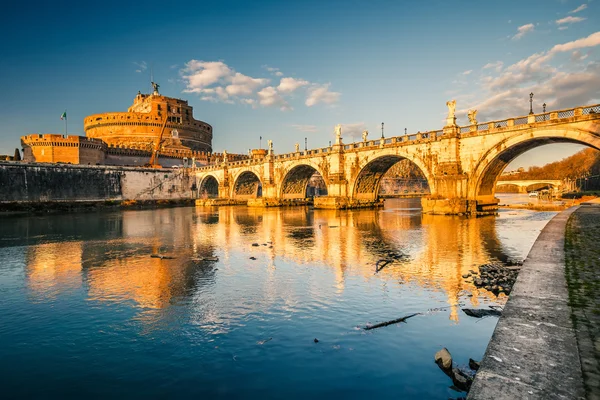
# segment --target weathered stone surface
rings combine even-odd
[[[437,364],[443,369],[449,371],[452,367],[452,357],[449,351],[445,348],[443,348],[435,354],[434,359]]]
[[[377,205],[381,181],[387,170],[398,161],[409,160],[420,170],[428,183],[431,195],[422,200],[423,212],[435,214],[488,214],[497,211],[498,203],[494,192],[497,178],[509,162],[526,150],[542,145],[555,142],[574,141],[600,148],[600,114],[590,113],[590,108],[584,113],[582,108],[577,108],[578,113],[571,109],[573,117],[558,118],[558,113],[552,113],[556,117],[546,120],[529,122],[528,117],[479,124],[475,128],[450,125],[438,131],[388,138],[381,140],[347,144],[341,143],[324,148],[277,155],[270,153],[264,157],[203,167],[198,170],[196,178],[200,181],[210,175],[219,183],[219,198],[235,198],[235,180],[244,172],[249,171],[256,175],[263,188],[262,197],[273,199],[294,198],[304,196],[304,184],[311,173],[318,173],[325,181],[327,197],[339,199],[315,200],[315,204],[328,208],[355,208]]]
[[[568,304],[568,296],[564,274],[564,256],[563,251],[565,226],[573,208],[554,217],[543,230],[524,263],[510,297],[499,320],[467,399],[578,399],[584,396],[582,374],[575,335],[571,321],[571,310]]]

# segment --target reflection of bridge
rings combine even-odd
[[[519,193],[526,193],[530,191],[549,188],[561,190],[564,182],[560,180],[499,180],[496,185],[496,189],[501,186],[516,186]]]
[[[289,201],[304,199],[309,179],[316,171],[322,176],[327,186],[327,196],[315,198],[315,208],[345,208],[371,206],[378,203],[380,182],[386,171],[399,160],[407,159],[415,164],[427,179],[431,195],[422,199],[423,211],[431,213],[467,213],[497,209],[498,201],[495,197],[495,187],[500,174],[507,164],[522,153],[544,144],[569,142],[584,144],[600,150],[600,105],[593,105],[459,127],[453,113],[447,118],[447,125],[441,130],[376,140],[344,144],[339,136],[333,146],[306,151],[275,155],[271,147],[266,156],[202,167],[197,171],[197,184],[201,195],[229,201],[246,201],[258,205],[281,205]]]

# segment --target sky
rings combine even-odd
[[[188,4],[169,2],[107,2],[12,2],[4,6],[0,18],[0,104],[0,154],[13,154],[21,136],[32,133],[65,133],[65,125],[59,116],[67,109],[69,134],[84,135],[83,118],[90,114],[127,110],[137,92],[151,93],[150,78],[160,84],[160,94],[187,100],[194,109],[194,117],[213,125],[213,151],[242,154],[272,139],[275,153],[292,152],[296,142],[311,148],[324,147],[334,140],[334,126],[342,123],[344,143],[358,140],[366,128],[371,138],[380,138],[383,121],[385,137],[441,129],[447,112],[446,101],[456,98],[458,125],[468,125],[466,110],[476,108],[479,122],[525,115],[529,112],[529,92],[534,92],[534,112],[541,112],[543,102],[549,110],[600,103],[600,0],[501,1],[292,1],[195,1]],[[559,144],[537,148],[515,159],[508,169],[540,165],[566,157],[583,148],[579,145]]]

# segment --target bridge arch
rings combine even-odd
[[[430,170],[421,159],[409,157],[408,155],[399,154],[395,148],[394,151],[387,154],[381,154],[381,151],[376,154],[379,156],[372,158],[366,158],[358,164],[357,173],[350,183],[349,191],[353,199],[357,200],[372,201],[376,201],[378,197],[381,181],[386,172],[394,165],[400,161],[404,160],[408,160],[418,168],[427,181],[431,192],[435,193],[435,182],[430,172]]]
[[[210,174],[203,177],[200,182],[198,186],[198,192],[200,198],[215,198],[219,197],[219,182],[217,178],[213,175]]]
[[[249,170],[245,170],[238,174],[234,181],[233,187],[232,198],[236,200],[247,200],[253,198],[262,197],[262,182],[258,175],[254,172]]]
[[[319,166],[307,163],[302,163],[304,164],[295,165],[287,169],[283,172],[279,191],[279,197],[282,199],[297,199],[307,197],[307,189],[311,180],[315,174],[318,174],[323,181],[324,187],[319,193],[319,195],[327,195],[326,185],[324,181],[325,177],[322,172]]]
[[[468,186],[469,198],[475,199],[492,198],[495,194],[495,188],[502,172],[509,163],[520,155],[539,146],[556,143],[575,143],[585,145],[600,150],[600,124],[594,123],[586,125],[586,130],[575,127],[550,127],[546,129],[528,129],[506,138],[484,153],[473,170]]]

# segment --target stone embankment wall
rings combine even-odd
[[[196,194],[193,175],[184,169],[156,169],[128,167],[22,163],[18,162],[0,162],[0,204],[96,201],[180,200],[194,198]]]

